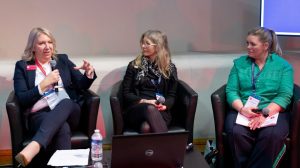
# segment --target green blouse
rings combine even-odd
[[[254,79],[259,72],[260,73],[255,81],[255,90],[253,90],[252,79],[252,59],[246,55],[234,60],[234,64],[229,75],[226,89],[226,93],[228,104],[232,105],[233,101],[239,99],[245,104],[249,96],[253,93],[261,97],[261,100],[258,107],[261,109],[265,107],[270,103],[273,102],[277,104],[283,108],[285,108],[290,104],[293,93],[293,74],[294,72],[292,66],[284,59],[276,54],[270,54],[267,58],[266,62],[261,72],[260,71],[258,66],[254,63]]]

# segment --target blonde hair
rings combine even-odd
[[[38,37],[42,34],[46,35],[50,38],[53,43],[53,54],[52,56],[55,60],[56,58],[56,52],[57,54],[56,47],[56,41],[54,37],[50,31],[44,28],[38,27],[34,28],[33,28],[30,33],[28,39],[27,44],[25,48],[24,53],[22,55],[22,60],[28,61],[33,60],[35,56],[34,54],[35,54],[33,50],[35,44]]]
[[[282,50],[279,44],[279,42],[276,33],[272,30],[267,28],[261,27],[256,27],[248,32],[248,35],[251,35],[258,36],[260,41],[263,42],[267,42],[269,45],[269,52],[271,53],[275,53],[281,56],[282,56]]]
[[[158,67],[159,72],[166,78],[169,78],[171,74],[170,63],[171,65],[171,59],[170,50],[169,50],[167,37],[165,34],[158,30],[149,30],[142,34],[142,35],[140,39],[140,45],[141,43],[142,45],[144,38],[147,38],[156,45],[156,49],[157,55],[155,58],[155,62]],[[141,61],[143,56],[142,53],[139,55],[138,55],[134,62],[134,66],[142,67],[141,66]]]

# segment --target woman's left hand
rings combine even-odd
[[[256,117],[255,117],[250,120],[249,125],[250,130],[254,130],[261,127],[261,126],[265,121],[266,118],[261,115],[260,115]]]
[[[159,111],[165,111],[167,109],[166,105],[160,104],[156,106]]]
[[[83,60],[83,65],[82,65],[79,67],[77,66],[73,68],[77,70],[81,69],[84,70],[87,77],[91,79],[93,79],[94,75],[94,68],[87,60]]]

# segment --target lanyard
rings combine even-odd
[[[41,71],[44,75],[45,76],[46,76],[46,72],[45,71],[41,65],[35,57],[35,62],[37,66]]]
[[[151,79],[152,84],[155,86],[157,92],[159,92],[159,88],[158,90],[159,86],[158,85],[160,84],[161,80],[161,75],[157,80]]]
[[[255,84],[257,80],[257,79],[261,73],[263,69],[263,67],[255,76],[254,74],[255,68],[254,70],[255,66],[255,64],[256,63],[252,62],[251,72],[252,72],[251,78],[252,86],[252,90],[254,94],[256,90],[256,85]]]
[[[50,89],[43,94],[45,97],[46,97],[51,94],[54,93],[55,90],[54,89]]]

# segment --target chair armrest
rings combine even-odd
[[[186,115],[185,122],[185,129],[189,131],[190,132],[188,140],[189,143],[193,142],[193,131],[195,114],[197,105],[198,95],[188,84],[181,80],[179,80],[178,83],[177,98],[180,99],[176,101],[181,105],[185,115]],[[177,105],[176,108],[178,107]]]
[[[112,112],[113,122],[114,131],[114,135],[121,135],[123,132],[124,126],[123,117],[122,106],[122,102],[120,99],[122,95],[121,94],[122,80],[120,80],[112,86],[112,88],[110,98],[110,104]]]
[[[224,151],[223,136],[222,134],[224,130],[224,125],[226,112],[227,108],[226,95],[226,84],[225,84],[214,92],[213,94],[212,92],[211,99],[212,107],[214,116],[215,128],[217,148],[218,149],[220,153],[218,153],[222,156],[224,155]]]
[[[14,91],[10,92],[10,93],[6,102],[6,108],[8,116],[10,128],[11,137],[12,145],[12,156],[14,157],[22,148],[22,143],[24,139],[25,131],[23,125],[23,119],[24,115],[22,113],[20,105],[18,100],[16,96]]]
[[[290,141],[290,151],[291,161],[290,165],[293,167],[299,167],[300,165],[298,162],[299,162],[300,158],[298,154],[298,151],[300,147],[300,124],[300,88],[299,86],[295,84],[294,87],[293,97],[292,101],[290,125],[290,131],[289,135]]]
[[[94,92],[90,90],[85,90],[81,92],[84,98],[84,103],[81,108],[82,110],[82,114],[85,114],[81,117],[83,117],[85,122],[82,126],[86,126],[84,132],[86,132],[88,137],[91,137],[94,132],[94,131],[96,128],[98,113],[100,101],[100,97]]]

